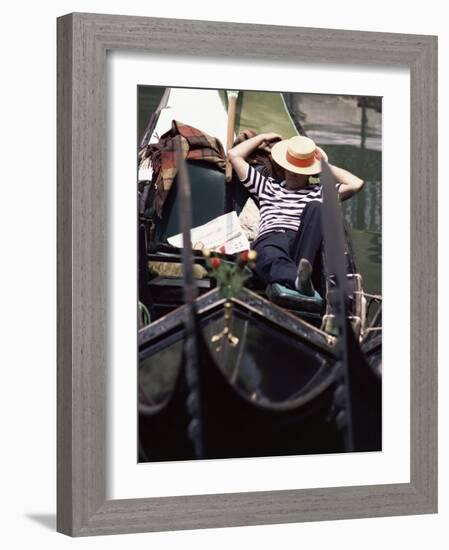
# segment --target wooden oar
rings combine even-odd
[[[338,339],[336,345],[341,366],[340,372],[341,382],[338,387],[339,393],[339,406],[341,413],[337,421],[338,427],[343,431],[345,451],[350,452],[355,450],[353,429],[351,392],[349,370],[348,333],[352,328],[348,327],[347,319],[348,311],[346,288],[347,273],[345,257],[345,241],[343,221],[336,186],[337,181],[331,171],[327,162],[321,158],[322,170],[320,176],[322,186],[323,206],[322,224],[323,228],[323,242],[325,258],[328,273],[336,278],[336,285],[328,294],[328,300],[332,306],[332,311],[335,316],[335,323],[338,333]]]
[[[234,140],[235,127],[236,109],[236,105],[239,91],[227,91],[228,103],[228,110],[227,131],[227,135],[226,152],[232,147]],[[227,158],[226,163],[225,174],[225,178],[226,182],[231,181],[232,177],[232,166],[229,160]]]
[[[327,162],[321,159],[322,171],[320,175],[323,198],[323,213],[322,217],[325,259],[328,273],[335,276],[336,286],[328,292],[328,300],[331,304],[339,336],[335,348],[339,352],[340,360],[339,378],[334,396],[334,403],[338,411],[336,418],[337,426],[343,431],[346,451],[374,451],[382,449],[382,392],[381,377],[369,366],[348,318],[348,301],[346,285],[347,277],[347,264],[345,254],[345,237],[342,210],[339,202],[336,185],[337,181],[331,171]]]

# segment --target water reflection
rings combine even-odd
[[[360,98],[349,96],[332,96],[312,94],[290,94],[289,103],[292,112],[309,136],[326,150],[330,162],[354,173],[365,181],[365,186],[360,193],[343,203],[344,216],[351,228],[357,266],[363,278],[365,291],[372,293],[381,294],[382,224],[382,200],[381,105],[380,98]]]

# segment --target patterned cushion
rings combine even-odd
[[[273,302],[283,307],[296,310],[300,310],[310,312],[318,312],[322,309],[324,302],[321,296],[315,291],[314,296],[308,296],[277,283],[275,283],[267,286],[266,293],[269,299]]]

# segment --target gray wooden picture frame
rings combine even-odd
[[[58,430],[57,530],[75,536],[235,526],[430,513],[437,511],[437,37],[430,36],[287,27],[75,13],[58,19]],[[104,318],[108,312],[107,295],[107,197],[105,133],[106,129],[106,56],[107,50],[132,50],[154,54],[209,56],[232,59],[239,55],[255,59],[365,64],[409,68],[411,76],[411,359],[411,483],[363,486],[118,500],[106,500],[106,381],[108,361]]]

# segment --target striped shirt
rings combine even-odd
[[[300,225],[301,215],[307,204],[314,201],[318,202],[322,202],[322,194],[320,185],[308,185],[302,188],[293,190],[286,187],[286,182],[264,177],[251,166],[249,166],[247,176],[241,183],[248,189],[248,191],[256,197],[259,203],[260,217],[260,221],[258,237],[266,233],[273,231],[297,230]]]

